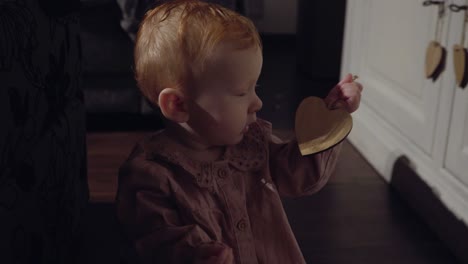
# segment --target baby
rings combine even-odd
[[[138,143],[120,170],[118,192],[116,200],[118,217],[144,263],[178,263],[249,264],[253,263],[280,264],[305,263],[282,206],[280,196],[295,197],[315,193],[323,187],[333,171],[339,151],[339,145],[320,153],[303,157],[299,151],[297,141],[283,142],[273,135],[271,123],[256,118],[256,114],[263,106],[255,90],[262,66],[262,49],[259,34],[249,19],[218,5],[192,0],[176,0],[161,5],[147,12],[140,26],[135,45],[135,73],[139,88],[148,100],[159,107],[166,122],[165,129],[155,133]],[[355,111],[359,105],[362,86],[347,75],[330,93],[325,100],[328,105],[345,108],[349,112]]]

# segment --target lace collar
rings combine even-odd
[[[156,160],[160,159],[180,167],[192,175],[197,184],[203,187],[208,187],[212,185],[213,179],[213,175],[223,178],[231,174],[233,169],[244,172],[258,170],[264,166],[267,158],[267,140],[261,124],[258,121],[249,126],[249,130],[245,135],[242,141],[236,145],[226,146],[224,153],[219,160],[211,162],[202,162],[195,160],[187,155],[183,146],[163,133],[163,131],[159,131],[152,135],[143,145],[148,160]]]

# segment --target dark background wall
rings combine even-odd
[[[73,245],[80,229],[80,217],[88,198],[86,174],[85,111],[80,79],[82,53],[79,29],[79,1],[15,0],[1,0],[0,5],[0,118],[1,122],[0,137],[0,263],[73,263],[75,258]]]
[[[298,53],[302,56],[298,56],[298,70],[311,78],[322,79],[330,79],[337,78],[340,72],[344,26],[346,0],[322,1],[315,1],[299,0],[298,5],[297,32],[297,43]]]
[[[318,1],[299,0],[298,4],[297,25],[297,71],[300,77],[305,80],[310,82],[309,87],[320,87],[317,95],[324,95],[332,85],[338,81],[340,75],[345,13],[346,5],[346,0]]]

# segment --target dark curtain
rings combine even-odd
[[[83,96],[80,86],[81,58],[81,45],[79,31],[79,0],[58,1],[34,0],[0,0],[0,118],[1,122],[0,135],[0,263],[73,263],[77,253],[74,245],[80,226],[80,218],[88,199],[88,191],[86,175],[86,141],[85,116]]]

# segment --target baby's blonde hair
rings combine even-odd
[[[257,30],[252,22],[247,18],[233,11],[216,4],[203,2],[195,0],[174,0],[163,4],[147,12],[140,26],[136,39],[134,52],[135,76],[138,86],[145,97],[151,102],[156,105],[158,101],[158,97],[161,90],[168,87],[175,88],[187,87],[195,76],[203,70],[206,60],[221,41],[227,41],[238,49],[245,49],[253,47],[261,47],[261,41]]]

